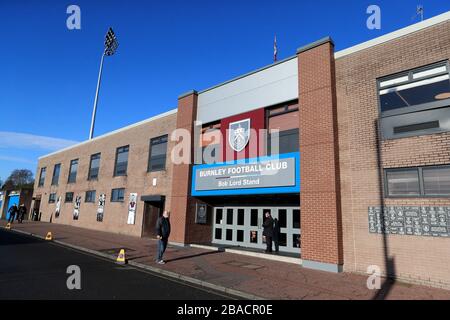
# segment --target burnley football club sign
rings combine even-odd
[[[228,139],[231,148],[238,152],[242,151],[249,142],[250,134],[250,119],[247,119],[235,122],[229,124]]]

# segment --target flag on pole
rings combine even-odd
[[[274,48],[273,59],[275,63],[277,60],[277,45],[276,36],[275,34],[274,41],[274,46],[273,50]]]

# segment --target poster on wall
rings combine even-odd
[[[136,203],[137,201],[137,193],[130,193],[129,199],[128,212],[128,219],[127,224],[135,224]]]
[[[0,208],[2,208],[3,198],[3,192],[0,192]]]
[[[55,216],[55,218],[58,218],[60,214],[61,200],[61,196],[59,196],[56,203]]]
[[[97,218],[96,220],[99,222],[103,222],[104,208],[106,198],[106,194],[100,194],[99,197],[98,201]]]
[[[208,205],[204,204],[197,203],[196,212],[195,223],[200,224],[206,224],[207,222],[207,206]]]
[[[79,212],[81,201],[81,196],[77,196],[75,199],[74,209],[73,216],[73,220],[78,220],[79,216]]]
[[[440,237],[450,237],[450,207],[411,206],[388,206],[384,207],[368,207],[368,224],[370,233],[405,235],[417,236]]]

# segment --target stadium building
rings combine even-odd
[[[280,250],[286,254],[301,257],[303,267],[333,272],[341,271],[366,273],[368,266],[377,265],[383,272],[408,281],[450,288],[450,11],[438,16],[335,53],[333,39],[327,37],[298,49],[291,57],[204,90],[187,92],[179,97],[177,109],[39,158],[32,206],[42,212],[41,220],[143,237],[153,237],[155,221],[164,209],[171,212],[172,233],[170,241],[176,244],[208,244],[260,249],[266,248],[262,234],[263,212],[270,211],[280,224]]]

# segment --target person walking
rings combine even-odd
[[[165,261],[163,259],[163,255],[167,247],[168,239],[170,235],[170,230],[171,228],[169,218],[169,213],[168,211],[164,211],[162,216],[158,218],[157,225],[156,229],[158,242],[157,255],[156,262],[159,264],[165,264]]]
[[[23,222],[24,217],[26,213],[26,208],[24,204],[21,204],[18,209],[18,222],[21,223]]]
[[[13,223],[17,213],[18,213],[18,209],[16,204],[15,204],[9,208],[8,212],[10,215],[8,221],[9,223]]]
[[[263,235],[265,238],[267,247],[265,251],[267,253],[272,253],[272,247],[273,227],[273,219],[269,211],[265,211],[265,219],[263,223]]]
[[[279,252],[279,240],[280,230],[279,221],[276,217],[274,220],[273,229],[273,239],[275,247],[275,252]]]

